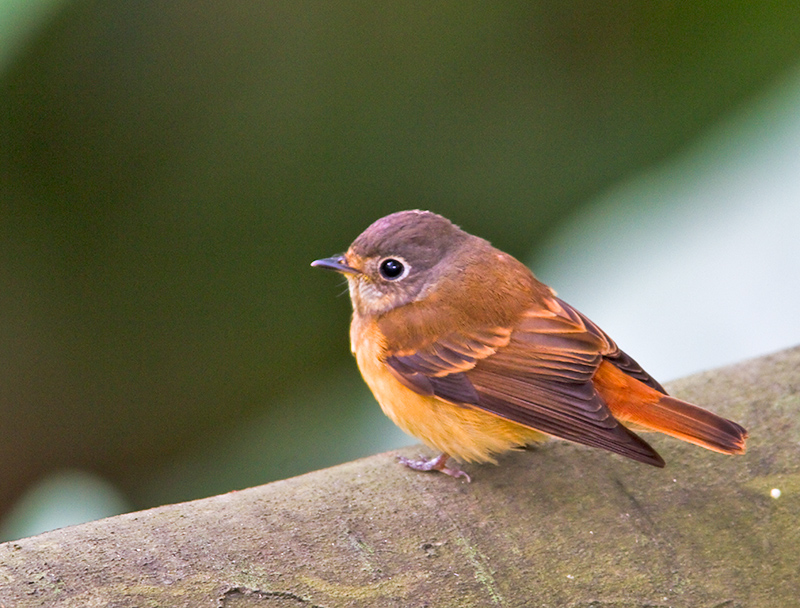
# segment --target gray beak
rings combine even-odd
[[[338,255],[313,261],[311,266],[335,271],[344,274],[361,274],[361,271],[352,267],[347,265],[345,258],[343,254]]]

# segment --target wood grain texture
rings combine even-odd
[[[665,470],[648,467],[608,453],[558,441],[501,458],[499,465],[468,466],[473,483],[411,471],[394,463],[395,453],[383,454],[252,489],[103,520],[0,545],[0,607],[66,606],[285,607],[402,607],[499,606],[638,607],[793,606],[800,591],[800,527],[800,347],[668,384],[675,396],[706,406],[741,422],[752,431],[747,455],[729,458],[662,436],[647,436],[669,462]],[[779,498],[770,497],[773,487],[782,490]],[[400,451],[414,457],[417,447]]]

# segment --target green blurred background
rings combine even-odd
[[[348,346],[349,303],[340,279],[308,268],[310,260],[340,252],[375,218],[407,207],[432,209],[526,261],[562,294],[608,330],[628,351],[662,380],[800,341],[789,302],[797,303],[800,151],[800,3],[680,3],[672,2],[271,2],[0,0],[0,523],[4,538],[37,532],[36,513],[55,512],[53,525],[255,485],[412,442],[385,420],[360,380]],[[86,509],[72,519],[63,513],[71,499]]]

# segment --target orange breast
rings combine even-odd
[[[383,361],[385,349],[383,337],[375,324],[360,324],[355,318],[351,330],[351,346],[363,377],[385,414],[403,431],[419,439],[429,446],[463,461],[472,462],[495,462],[494,455],[537,441],[541,441],[545,436],[539,432],[480,410],[449,403],[436,398],[420,395],[400,383],[388,369]]]

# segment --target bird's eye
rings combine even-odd
[[[379,264],[379,270],[382,277],[387,280],[393,281],[404,277],[407,272],[406,266],[399,260],[395,258],[386,258]]]

